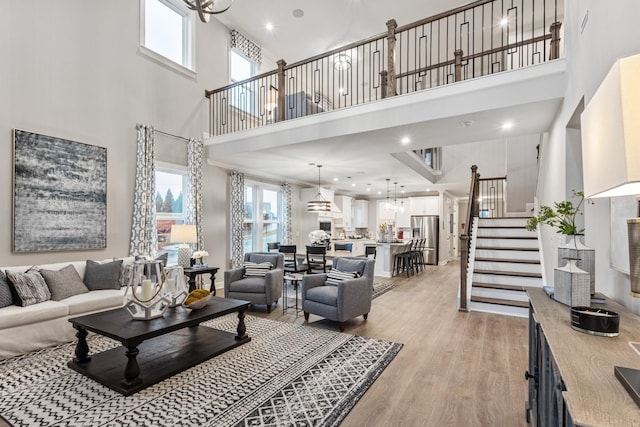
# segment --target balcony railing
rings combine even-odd
[[[480,0],[453,10],[400,27],[392,20],[387,22],[387,32],[290,65],[283,60],[278,61],[276,70],[214,90],[206,91],[210,110],[210,134],[214,136],[264,126],[272,123],[362,104],[400,94],[418,91],[491,74],[525,67],[558,58],[560,54],[560,27],[559,0]]]

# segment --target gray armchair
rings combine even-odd
[[[244,258],[244,262],[252,262],[257,263],[270,262],[274,267],[265,274],[265,277],[253,276],[245,277],[245,267],[224,271],[224,287],[225,297],[249,301],[253,304],[266,304],[268,313],[270,313],[273,302],[277,302],[282,295],[282,288],[284,272],[284,255],[280,253],[276,253],[255,252],[245,254]]]
[[[333,268],[345,272],[359,272],[361,277],[345,280],[335,285],[326,283],[327,274],[310,274],[303,276],[301,287],[303,312],[307,321],[310,313],[315,314],[340,323],[340,330],[343,331],[346,321],[360,315],[366,320],[371,307],[375,261],[364,257],[343,257],[333,259]]]

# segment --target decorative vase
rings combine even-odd
[[[170,301],[166,294],[164,287],[165,278],[163,261],[159,260],[140,260],[134,262],[132,273],[133,278],[130,287],[130,294],[128,287],[125,293],[125,303],[124,308],[127,310],[134,320],[149,320],[161,317],[169,306]]]
[[[577,267],[589,273],[590,291],[591,295],[595,295],[595,249],[585,246],[580,240],[580,235],[568,235],[568,240],[566,244],[558,248],[558,266],[565,266],[566,262],[565,258],[573,258],[577,259]]]
[[[591,299],[589,273],[581,269],[577,265],[578,258],[564,258],[568,261],[563,267],[554,269],[554,299],[564,304],[572,307],[579,306],[590,306]]]
[[[169,301],[169,307],[175,307],[182,304],[188,296],[188,288],[184,279],[184,271],[182,267],[178,266],[170,266],[164,268],[165,276],[165,292]]]

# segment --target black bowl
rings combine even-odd
[[[619,327],[620,317],[618,313],[613,311],[594,307],[577,306],[571,308],[571,326],[578,331],[601,336],[617,336],[619,333]]]

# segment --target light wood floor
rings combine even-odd
[[[456,310],[456,297],[459,278],[459,264],[450,262],[447,266],[429,266],[417,276],[378,280],[391,280],[399,285],[373,301],[372,310],[366,322],[360,317],[349,322],[344,332],[403,343],[403,349],[355,406],[343,422],[341,426],[510,426],[526,426],[525,416],[526,384],[523,374],[527,368],[527,319],[481,313],[461,313]],[[269,314],[264,311],[252,311],[248,314],[304,324],[303,315],[283,314],[280,304]],[[317,327],[338,330],[338,325],[311,315],[310,323]],[[7,425],[0,420],[0,426]]]
[[[404,347],[347,416],[341,426],[526,426],[525,413],[527,386],[524,376],[528,362],[528,323],[526,319],[482,313],[463,313],[456,310],[456,298],[459,279],[459,263],[450,263],[445,266],[430,266],[415,276],[376,280],[393,280],[398,286],[373,301],[372,309],[367,322],[360,317],[349,322],[344,332],[403,343]],[[253,311],[250,314],[282,321],[304,322],[303,316],[283,315],[279,305],[272,313]],[[336,324],[311,315],[310,322],[314,326],[339,330]]]

